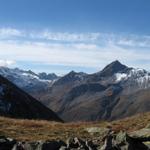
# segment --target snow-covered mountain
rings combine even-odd
[[[115,74],[116,78],[116,82],[125,81],[129,81],[127,82],[132,81],[137,82],[140,87],[141,85],[141,88],[148,88],[150,86],[149,82],[150,84],[150,73],[147,71],[146,70],[137,68],[138,69],[131,68],[133,69],[131,69],[128,71],[124,73],[117,73]]]
[[[150,87],[150,72],[143,69],[138,68],[134,68],[128,67],[122,64],[118,61],[115,61],[105,67],[103,70],[93,74],[89,75],[88,80],[90,82],[99,82],[104,85],[106,86],[107,85],[114,84],[118,84],[124,89],[124,93],[127,94],[135,92],[142,89],[146,89]]]
[[[40,91],[44,89],[46,89],[52,85],[59,77],[58,76],[54,74],[50,74],[42,73],[37,74],[31,71],[32,70],[27,71],[16,68],[12,69],[4,67],[0,67],[0,76],[1,74],[4,78],[5,77],[12,82],[22,89],[29,93],[32,93]]]
[[[150,88],[150,73],[147,71],[143,69],[137,68],[138,69],[132,68],[128,68],[126,71],[115,73],[113,77],[115,82],[115,83],[119,83],[124,89],[124,93],[127,94],[128,92],[128,94],[149,88]]]

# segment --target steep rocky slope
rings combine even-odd
[[[7,116],[15,118],[36,119],[44,119],[48,120],[61,121],[61,119],[52,111],[39,102],[29,95],[20,89],[5,78],[1,76],[0,77],[0,115],[3,116]]]

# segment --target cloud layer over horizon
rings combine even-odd
[[[71,68],[82,68],[76,71],[81,70],[90,73],[94,71],[98,71],[107,64],[117,59],[126,64],[130,66],[144,68],[149,70],[150,66],[150,50],[149,52],[150,44],[150,35],[139,35],[116,33],[101,33],[97,32],[89,33],[80,33],[58,32],[54,32],[47,30],[35,31],[37,30],[22,30],[9,27],[11,28],[0,28],[0,66],[11,66],[18,67],[18,66],[34,70],[33,64],[41,65],[35,71],[40,71],[44,68],[43,71],[50,72],[54,71],[59,74],[63,74],[67,72]],[[25,63],[22,66],[18,63],[23,62]],[[56,66],[56,67],[52,69],[51,66]],[[69,67],[67,71],[65,67]],[[43,67],[44,65],[48,67],[46,68]]]

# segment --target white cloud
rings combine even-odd
[[[148,35],[135,35],[131,34],[125,35],[126,34],[102,33],[97,32],[85,33],[78,33],[60,32],[52,32],[48,30],[43,30],[39,31],[33,30],[21,30],[14,28],[8,27],[10,28],[0,28],[0,38],[5,37],[7,41],[8,39],[12,41],[14,37],[19,41],[21,37],[28,41],[34,41],[38,40],[39,41],[48,40],[50,42],[55,41],[59,43],[60,42],[66,42],[71,43],[78,42],[82,45],[88,44],[90,45],[94,43],[101,45],[105,44],[106,45],[110,44],[114,44],[122,46],[146,47],[150,47],[150,36]],[[18,36],[18,40],[17,38]]]
[[[21,30],[14,28],[9,27],[7,28],[0,28],[0,38],[9,38],[7,39],[13,38],[11,39],[18,37],[18,38],[22,37],[26,39],[39,40],[47,40],[67,42],[84,42],[91,41],[91,42],[96,40],[100,37],[100,33],[76,33],[60,32],[51,32],[47,30],[36,31],[34,30],[31,31]]]
[[[45,63],[50,64],[64,65],[73,66],[92,67],[96,68],[101,66],[101,64],[105,64],[116,59],[123,60],[121,61],[127,62],[131,61],[134,59],[136,61],[142,59],[146,60],[150,60],[150,53],[146,53],[138,52],[138,54],[136,50],[127,49],[119,47],[115,45],[108,45],[104,47],[102,47],[98,46],[92,49],[93,50],[89,49],[83,50],[82,46],[77,48],[73,45],[53,44],[30,43],[22,43],[22,44],[7,42],[0,42],[0,56],[4,58],[14,59],[14,57],[16,61],[29,61]]]
[[[121,60],[124,64],[132,65],[138,67],[139,63],[134,64],[134,62],[139,62],[142,60],[150,62],[150,53],[148,49],[150,46],[150,36],[126,35],[108,34],[96,33],[79,33],[81,34],[73,33],[61,33],[57,32],[57,33],[46,31],[37,32],[33,31],[29,32],[25,31],[21,31],[16,29],[6,29],[2,28],[4,29],[0,29],[0,37],[3,35],[9,38],[4,40],[0,41],[0,60],[1,58],[0,65],[6,66],[15,63],[7,60],[21,61],[40,62],[44,64],[70,66],[92,67],[97,69],[102,67],[108,63],[112,61],[117,59]],[[24,37],[24,40],[20,40],[20,37]],[[150,67],[150,64],[145,67]],[[14,39],[13,37],[19,37]]]
[[[7,67],[8,67],[15,64],[16,62],[12,60],[0,60],[0,66]]]
[[[126,37],[122,37],[116,40],[116,43],[120,45],[128,46],[133,47],[150,47],[150,36],[142,36],[130,35]]]

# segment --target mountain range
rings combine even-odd
[[[88,74],[81,72],[77,73],[77,72],[72,71],[64,76],[59,77],[54,74],[47,75],[46,73],[37,74],[31,71],[25,71],[18,69],[12,69],[1,67],[0,70],[0,74],[18,86],[22,89],[30,94],[37,99],[46,106],[51,109],[59,115],[63,120],[68,121],[85,121],[108,120],[113,120],[122,118],[136,114],[145,112],[150,111],[150,73],[143,69],[136,69],[122,64],[116,60],[108,65],[102,70],[96,73],[92,74]]]
[[[53,74],[47,74],[43,72],[38,74],[33,72],[34,71],[28,70],[29,71],[22,70],[18,68],[11,69],[6,67],[0,67],[0,75],[1,75],[9,80],[28,93],[32,95],[33,95],[35,91],[35,93],[40,92],[42,90],[46,89],[53,84],[53,82],[59,78],[56,74],[52,73]]]

